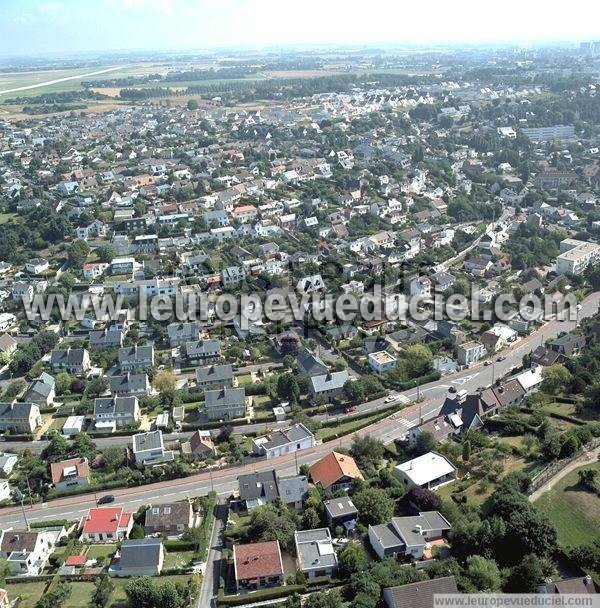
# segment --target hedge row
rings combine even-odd
[[[210,491],[207,496],[208,501],[205,510],[200,529],[202,534],[202,539],[198,545],[197,556],[201,561],[205,561],[207,551],[211,538],[215,516],[215,511],[218,501],[218,497],[215,491]]]
[[[242,595],[225,596],[220,589],[217,599],[217,606],[236,606],[267,601],[284,597],[297,593],[301,594],[306,592],[307,585],[287,585],[285,586],[275,587],[247,593]]]

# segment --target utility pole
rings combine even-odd
[[[23,498],[21,498],[21,506],[22,512],[26,527],[27,531],[30,531],[30,527],[29,524],[24,507],[23,500]]]
[[[299,474],[298,457],[297,451],[295,451],[294,454],[295,458],[295,462],[296,474],[297,476]]]

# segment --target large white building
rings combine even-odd
[[[588,266],[597,264],[600,260],[600,245],[590,242],[567,238],[560,243],[561,254],[556,258],[556,270],[558,274],[563,274],[567,273],[574,274],[581,274]]]
[[[574,127],[573,125],[554,125],[552,126],[545,127],[523,128],[522,131],[531,141],[537,142],[552,141],[556,140],[565,141],[572,141],[576,139]]]

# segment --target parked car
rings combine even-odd
[[[344,413],[346,413],[346,414],[354,412],[356,409],[356,407],[354,406],[349,406],[344,409]]]
[[[101,497],[97,500],[98,504],[98,505],[105,504],[113,503],[115,500],[115,496],[113,495],[106,495]]]

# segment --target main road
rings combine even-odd
[[[262,460],[229,468],[215,469],[184,478],[171,480],[137,487],[112,490],[118,504],[128,509],[136,510],[141,506],[163,501],[173,501],[204,494],[213,489],[221,496],[229,496],[236,486],[236,479],[240,474],[276,468],[279,476],[294,475],[302,464],[310,465],[335,448],[349,446],[354,435],[370,435],[384,442],[389,442],[403,437],[411,426],[433,417],[438,413],[450,387],[471,392],[480,387],[491,385],[495,378],[500,378],[521,365],[523,356],[531,352],[541,344],[561,333],[575,328],[577,322],[552,320],[546,323],[537,331],[512,344],[503,361],[495,361],[493,365],[485,366],[481,363],[456,373],[443,377],[439,380],[401,394],[414,400],[419,392],[423,401],[409,406],[377,423],[342,438],[291,454],[268,460]],[[24,515],[30,522],[58,519],[77,519],[86,514],[89,508],[95,506],[95,494],[89,493],[24,507],[5,507],[0,510],[0,528],[22,528],[25,524]],[[597,314],[600,302],[600,292],[594,292],[581,303],[578,320]],[[381,403],[381,399],[369,402],[369,406],[376,406]]]

